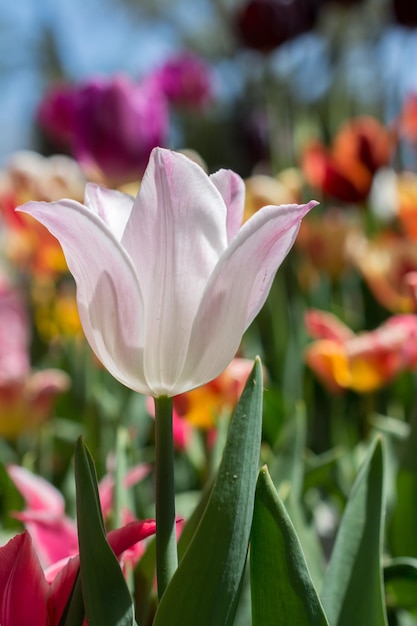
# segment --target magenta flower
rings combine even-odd
[[[294,242],[302,218],[316,203],[264,207],[241,226],[244,206],[244,183],[238,175],[229,170],[221,170],[209,176],[196,164],[181,154],[157,147],[152,153],[136,199],[120,192],[87,185],[84,205],[69,199],[56,203],[30,202],[20,208],[40,221],[59,239],[77,284],[77,296],[80,318],[89,343],[97,356],[116,379],[134,390],[153,397],[177,395],[212,380],[222,372],[235,355],[244,332],[264,304],[276,272]]]
[[[69,558],[78,553],[78,540],[76,522],[65,514],[65,502],[61,492],[43,478],[20,466],[11,464],[6,467],[8,474],[25,501],[25,510],[17,512],[13,512],[13,516],[21,521],[30,534],[37,554],[43,566],[47,568],[47,578],[50,582],[67,562]],[[106,474],[98,484],[100,503],[103,516],[105,520],[111,512],[113,503],[114,480],[111,474]],[[139,465],[130,469],[124,478],[124,488],[129,488],[141,480],[149,473],[150,469],[149,465]],[[136,520],[132,511],[122,511],[122,523],[126,525]],[[135,546],[131,556],[132,564],[136,563],[144,550],[140,544]]]
[[[95,179],[103,178],[114,184],[120,184],[136,180],[142,175],[148,161],[151,150],[156,146],[165,144],[168,131],[169,119],[166,98],[158,84],[152,80],[146,80],[141,83],[136,83],[126,76],[121,75],[113,78],[97,78],[79,85],[58,87],[46,97],[39,110],[39,120],[44,129],[52,137],[66,144],[89,176]]]
[[[79,565],[78,555],[68,561],[50,584],[46,578],[33,546],[30,534],[26,531],[11,539],[8,543],[0,548],[0,623],[4,626],[58,626],[72,589],[77,573]],[[108,533],[108,541],[117,557],[131,546],[149,536],[155,532],[155,523],[150,521],[134,522],[120,529]]]
[[[198,56],[190,52],[185,52],[169,60],[151,76],[157,82],[170,103],[197,109],[201,109],[211,101],[213,96],[213,81],[211,71],[208,65]]]

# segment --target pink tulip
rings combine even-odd
[[[242,225],[244,202],[244,182],[231,170],[221,170],[209,176],[196,164],[183,155],[156,147],[152,153],[136,199],[120,192],[87,185],[84,205],[70,199],[51,203],[29,202],[19,209],[38,219],[58,238],[63,248],[69,268],[77,282],[77,298],[81,322],[88,340],[97,357],[117,380],[138,392],[155,397],[177,395],[210,381],[222,372],[236,353],[243,334],[265,302],[277,270],[294,243],[302,218],[316,203],[264,207]]]
[[[402,372],[415,369],[417,365],[417,315],[413,314],[394,315],[377,328],[371,331],[355,334],[332,314],[317,310],[309,310],[306,314],[305,319],[307,331],[317,340],[306,347],[305,360],[321,381],[332,391],[336,393],[348,388],[360,393],[372,392],[386,385]]]
[[[26,531],[11,539],[8,543],[0,548],[0,623],[4,626],[58,626],[72,589],[79,566],[79,557],[76,556],[68,561],[51,583],[46,578],[33,546],[30,534]],[[155,523],[150,521],[132,523],[108,534],[108,541],[117,557],[132,546],[155,532]]]
[[[47,568],[49,582],[57,574],[73,555],[78,553],[78,539],[75,521],[65,514],[65,502],[61,493],[51,484],[43,478],[18,465],[8,465],[6,469],[14,484],[25,500],[25,510],[20,512],[14,512],[13,516],[21,521],[30,534],[37,554],[43,566]],[[106,474],[98,484],[101,509],[105,520],[111,511],[113,498],[114,480],[111,474]],[[124,484],[126,488],[131,487],[146,476],[150,469],[148,465],[141,465],[131,468],[124,478]],[[136,520],[131,511],[123,511],[122,523],[126,525]],[[137,545],[132,554],[131,562],[136,563],[143,551],[142,546]]]

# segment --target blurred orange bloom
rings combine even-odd
[[[363,202],[367,197],[372,185],[373,176],[378,169],[388,163],[394,144],[394,135],[375,119],[368,116],[362,116],[346,122],[337,133],[330,148],[326,148],[320,141],[315,141],[306,146],[302,159],[302,168],[309,184],[323,193],[323,195],[332,197],[344,202],[355,203]]]
[[[70,378],[64,371],[56,369],[48,369],[43,371],[29,372],[26,376],[19,380],[4,382],[0,380],[0,436],[10,439],[14,439],[22,433],[35,431],[41,423],[47,420],[50,416],[54,401],[58,395],[66,391],[70,385]]]
[[[298,203],[301,201],[301,191],[303,183],[303,177],[301,172],[295,168],[287,168],[275,177],[263,174],[255,174],[249,177],[245,181],[246,194],[245,197],[244,222],[248,219],[261,208],[267,205],[276,205]]]
[[[31,295],[34,311],[34,322],[40,337],[46,342],[54,341],[55,342],[65,337],[84,337],[78,312],[75,293],[75,284],[71,276],[58,282],[47,276],[36,276],[33,281],[31,287]]]
[[[398,174],[397,181],[397,189],[398,199],[397,216],[405,235],[417,241],[417,176],[415,173],[406,171]]]
[[[305,361],[325,386],[331,391],[335,393],[350,389],[360,393],[372,392],[387,384],[403,371],[417,368],[417,315],[394,315],[374,331],[355,334],[337,318],[329,313],[316,310],[309,310],[305,317],[306,330],[317,340],[308,346],[305,353]]]
[[[235,358],[223,372],[215,379],[207,384],[185,393],[174,397],[174,410],[178,416],[185,419],[187,423],[199,428],[208,429],[215,427],[217,418],[225,411],[233,410],[239,399],[247,379],[253,367],[253,361],[248,359]]]
[[[350,238],[360,232],[361,224],[358,216],[336,209],[331,209],[319,217],[315,216],[304,219],[301,224],[295,247],[304,254],[301,261],[300,276],[301,282],[311,284],[318,281],[322,272],[334,280],[338,280],[351,263],[347,251]]]
[[[414,302],[407,281],[407,273],[417,270],[417,247],[415,242],[390,231],[386,231],[369,241],[363,234],[352,238],[349,242],[349,255],[355,265],[362,275],[376,299],[383,306],[392,312],[407,313],[415,310]]]
[[[59,242],[40,223],[27,215],[15,212],[15,208],[28,200],[51,201],[65,197],[82,201],[85,183],[85,179],[78,165],[71,159],[63,155],[55,155],[47,158],[29,150],[15,153],[0,176],[0,210],[7,232],[4,242],[5,254],[18,268],[36,274],[54,274],[66,271],[66,264]]]
[[[401,136],[413,143],[417,142],[417,92],[409,94],[404,103],[398,122],[399,132]]]

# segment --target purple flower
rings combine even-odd
[[[201,109],[212,101],[213,93],[213,83],[211,71],[208,65],[198,56],[190,52],[186,52],[176,56],[165,63],[153,76],[170,103],[197,109]]]
[[[91,178],[97,179],[104,178],[108,184],[121,184],[135,180],[142,176],[152,149],[156,146],[165,144],[169,126],[168,109],[166,99],[158,85],[152,79],[136,83],[126,76],[119,75],[113,78],[97,78],[79,85],[57,89],[47,96],[40,109],[39,119],[44,129],[59,141],[67,143],[70,150]]]

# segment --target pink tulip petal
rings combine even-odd
[[[315,309],[309,309],[304,316],[304,320],[307,332],[312,337],[316,339],[325,339],[335,341],[339,343],[343,343],[355,337],[355,333],[333,314]]]
[[[51,582],[47,600],[48,614],[50,622],[50,626],[58,626],[58,625],[68,601],[76,579],[79,568],[79,556],[64,560],[57,564],[53,573],[48,569],[46,578]],[[63,566],[57,571],[59,566]]]
[[[210,179],[220,192],[223,198],[227,208],[227,219],[226,224],[228,245],[230,243],[239,230],[242,224],[244,212],[245,192],[245,185],[243,180],[234,172],[230,170],[226,170],[222,169],[211,175]]]
[[[106,474],[99,482],[99,495],[102,512],[104,519],[109,514],[112,508],[113,504],[114,477],[110,474]],[[148,464],[142,464],[135,466],[128,471],[125,476],[123,482],[124,487],[128,488],[133,486],[142,480],[151,470],[151,466]]]
[[[64,200],[56,203],[29,202],[18,209],[33,216],[46,226],[59,240],[63,248],[69,268],[77,284],[77,297],[80,316],[85,334],[93,350],[113,376],[124,384],[144,394],[150,390],[139,382],[145,379],[142,371],[143,321],[143,312],[142,297],[136,273],[130,258],[100,217],[91,210],[75,201]]]
[[[51,583],[48,604],[49,615],[52,617],[51,626],[58,624],[70,595],[79,567],[79,555],[62,563],[63,567],[57,572],[52,569],[48,571],[48,578],[50,579],[55,575]],[[117,557],[140,541],[154,534],[156,529],[156,525],[154,520],[145,520],[141,521],[134,521],[119,529],[109,532],[107,536],[109,544]]]
[[[65,502],[62,493],[47,481],[24,468],[16,465],[8,465],[6,469],[10,477],[23,497],[27,508],[33,511],[45,511],[51,516],[60,516],[65,514]]]
[[[138,521],[136,520],[118,529],[110,531],[107,536],[110,545],[117,558],[126,550],[130,548],[139,541],[141,541],[154,534],[156,530],[156,524],[154,520],[146,520]]]
[[[277,270],[293,245],[302,217],[317,203],[311,202],[306,205],[285,205],[278,207],[265,207],[244,224],[220,260],[206,288],[199,311],[195,318],[190,343],[190,350],[181,380],[184,390],[190,388],[191,380],[199,380],[200,384],[213,379],[230,363],[230,354],[235,354],[239,346],[243,333],[262,307],[268,294]],[[177,392],[181,391],[178,381]]]
[[[78,537],[75,523],[69,518],[65,517],[55,519],[51,516],[45,513],[41,516],[36,512],[24,511],[13,515],[23,523],[29,532],[32,538],[34,546],[43,566],[47,567],[61,559],[76,554],[78,550]]]
[[[0,549],[0,623],[6,626],[21,626],[27,624],[33,626],[44,626],[48,623],[46,603],[48,588],[41,566],[32,545],[30,535],[26,532],[15,537]]]
[[[211,183],[201,167],[183,155],[166,150],[154,149],[145,174],[122,242],[138,271],[141,291],[144,296],[145,332],[144,370],[146,379],[153,395],[169,394],[181,372],[187,353],[189,338],[193,319],[196,313],[207,281],[220,256],[227,246],[226,229],[227,208],[215,184]]]

